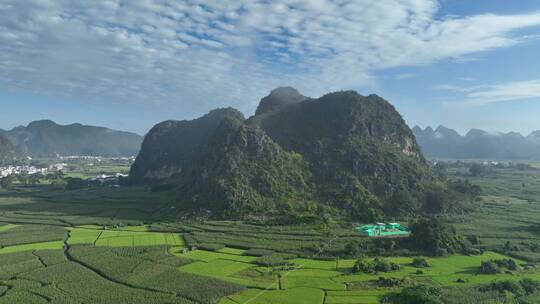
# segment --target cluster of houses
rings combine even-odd
[[[382,223],[370,224],[356,227],[355,230],[365,236],[370,237],[386,237],[390,238],[395,237],[408,237],[410,234],[410,230],[406,227],[398,223],[393,222],[391,223]]]
[[[112,175],[104,174],[100,174],[95,177],[90,179],[90,181],[98,181],[102,183],[118,184],[119,180],[122,178],[127,178],[128,176],[127,174],[117,173]]]
[[[58,163],[45,167],[37,167],[30,165],[20,165],[14,166],[12,165],[8,166],[0,167],[0,179],[11,175],[26,175],[41,174],[45,175],[52,172],[63,171],[68,164],[62,163]]]

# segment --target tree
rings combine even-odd
[[[443,303],[441,299],[442,292],[440,288],[422,284],[416,286],[408,287],[404,288],[401,292],[390,297],[386,302],[394,303],[399,304],[441,304]]]
[[[417,257],[413,259],[412,265],[417,268],[425,268],[430,267],[428,261],[424,258]]]
[[[448,193],[446,188],[440,185],[433,184],[430,188],[426,190],[424,197],[424,206],[423,208],[426,213],[431,214],[438,214],[442,213],[448,209],[450,201]]]
[[[361,254],[360,243],[359,241],[351,241],[345,245],[345,251],[349,256],[353,257],[357,257]]]
[[[41,180],[42,177],[43,179],[43,175],[39,173],[37,173],[29,176],[29,184],[34,185],[39,184]]]
[[[6,189],[11,187],[13,183],[13,177],[11,176],[5,176],[7,177],[3,177],[0,181],[0,187]]]
[[[496,274],[499,272],[499,268],[495,262],[491,261],[485,261],[487,262],[482,262],[480,268],[480,274]]]
[[[411,241],[416,250],[422,250],[432,255],[439,256],[455,252],[470,253],[470,244],[464,238],[460,236],[454,228],[450,225],[441,221],[440,219],[432,217],[434,218],[424,218],[411,225]]]
[[[478,163],[473,163],[469,169],[470,174],[475,177],[479,177],[487,175],[491,171],[489,167],[489,166]]]
[[[74,178],[68,177],[66,180],[66,190],[70,190],[81,189],[87,186],[88,185],[85,180],[84,180],[80,178]]]

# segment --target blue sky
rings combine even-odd
[[[540,127],[540,2],[527,0],[379,0],[248,0],[215,1],[211,0],[158,1],[146,0],[103,0],[95,1],[41,0],[4,0],[0,7],[0,128],[8,129],[38,119],[52,119],[60,123],[79,122],[144,133],[154,124],[166,119],[189,119],[197,117],[216,107],[234,106],[249,116],[253,114],[259,99],[277,86],[292,85],[306,95],[316,97],[329,91],[353,89],[365,95],[376,93],[393,103],[411,126],[444,125],[465,132],[472,127],[493,131],[518,131],[526,134]]]

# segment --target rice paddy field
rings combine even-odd
[[[478,242],[475,246],[484,252],[479,255],[452,255],[440,257],[423,257],[431,267],[419,269],[411,265],[417,254],[402,255],[396,250],[384,259],[400,266],[398,270],[374,273],[352,272],[356,259],[336,257],[350,242],[359,239],[349,222],[334,226],[330,232],[316,225],[268,226],[229,221],[190,221],[174,216],[174,196],[165,192],[155,193],[143,188],[103,188],[67,191],[56,189],[50,185],[18,187],[8,190],[0,190],[0,303],[130,303],[309,304],[365,304],[388,303],[387,296],[417,283],[443,288],[443,303],[540,303],[538,294],[522,297],[529,302],[514,302],[503,299],[505,295],[493,292],[479,292],[480,288],[495,282],[529,279],[540,281],[540,230],[540,172],[534,171],[498,170],[488,177],[469,178],[471,182],[483,186],[483,195],[469,213],[448,218],[462,235],[474,236]],[[511,258],[518,265],[518,269],[490,274],[479,274],[482,262]],[[280,258],[283,263],[270,265],[260,262]],[[389,286],[380,282],[394,281],[400,284]]]

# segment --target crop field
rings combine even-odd
[[[39,185],[35,186],[16,187],[10,190],[0,189],[0,222],[14,224],[35,224],[55,226],[106,225],[110,227],[120,225],[140,226],[145,222],[151,222],[166,221],[171,218],[170,209],[174,202],[174,196],[169,193],[154,193],[142,188],[135,187],[114,189],[105,187],[93,189],[86,189],[67,191],[58,189],[51,185]]]
[[[17,225],[11,224],[3,224],[5,225],[0,225],[0,232],[3,232],[13,228],[17,227]]]
[[[58,280],[53,274],[58,271],[88,275],[87,271],[99,274],[100,278],[95,284],[107,284],[103,280],[142,292],[142,299],[149,299],[152,293],[160,294],[156,301],[175,303],[252,303],[256,304],[277,303],[331,303],[340,304],[355,303],[376,304],[386,294],[397,289],[375,286],[380,277],[418,282],[427,282],[439,286],[466,288],[487,284],[495,280],[519,280],[525,278],[540,280],[540,272],[536,268],[509,273],[499,273],[491,275],[478,274],[481,262],[509,258],[499,253],[489,251],[477,256],[454,255],[436,258],[424,257],[432,267],[423,269],[420,275],[412,264],[412,257],[388,257],[387,261],[401,265],[399,270],[387,273],[352,273],[354,259],[322,260],[303,258],[292,258],[287,260],[289,266],[285,268],[279,266],[267,267],[257,264],[258,257],[246,255],[248,250],[229,247],[221,248],[215,251],[201,250],[186,251],[180,234],[147,231],[148,226],[130,226],[105,229],[97,224],[77,227],[59,227],[67,232],[66,247],[63,240],[29,243],[6,246],[0,249],[0,268],[4,275],[0,282],[0,286],[16,286],[8,289],[10,297],[0,297],[0,300],[15,298],[32,299],[37,293],[52,299],[58,296],[54,288],[44,289],[41,285],[48,280]],[[19,225],[4,230],[0,235],[35,231],[35,225]],[[19,283],[37,280],[40,284]],[[514,259],[519,264],[527,264],[524,260]],[[212,293],[204,290],[205,286],[211,286]],[[136,291],[125,289],[130,294]],[[80,294],[83,299],[89,295]],[[63,281],[54,281],[59,285]]]
[[[535,263],[540,261],[540,171],[497,170],[488,176],[470,178],[470,182],[483,186],[483,195],[469,213],[448,218],[463,236],[474,236],[478,239],[477,248],[484,251],[481,255],[452,255],[441,257],[423,257],[431,266],[420,270],[412,265],[412,259],[418,255],[411,252],[406,256],[395,250],[385,257],[386,261],[398,264],[400,269],[390,272],[368,273],[352,271],[356,259],[336,258],[350,242],[360,237],[353,232],[351,223],[338,223],[329,230],[316,225],[271,226],[229,221],[178,221],[173,212],[174,197],[168,192],[152,192],[145,188],[93,189],[66,191],[57,189],[52,185],[17,187],[10,190],[0,190],[0,303],[94,303],[285,304],[309,303],[332,304],[375,304],[390,293],[399,292],[403,287],[420,283],[442,287],[448,304],[469,303],[504,303],[497,292],[478,293],[478,288],[496,281],[509,280],[517,282],[526,278],[540,281],[540,269]],[[520,266],[517,270],[480,275],[481,262],[511,258]],[[261,262],[280,256],[284,258],[284,264],[268,265]],[[380,286],[381,278],[400,281],[400,286]],[[530,303],[538,303],[538,294],[528,296]]]
[[[123,230],[110,230],[90,228],[88,227],[76,227],[70,229],[70,236],[68,240],[68,244],[92,244],[98,246],[123,247],[142,246],[156,246],[160,245],[183,246],[184,244],[182,237],[178,234],[172,233],[166,233],[146,232],[144,226],[140,227],[129,227]]]
[[[9,246],[1,248],[0,249],[0,254],[12,253],[16,252],[27,251],[44,250],[53,249],[62,249],[64,245],[63,241],[51,241],[49,242],[36,243],[17,245]]]
[[[285,290],[273,290],[263,291],[254,289],[248,290],[232,297],[222,300],[220,304],[253,303],[280,304],[288,303],[307,304],[323,303],[324,299],[324,294],[321,290],[309,288],[295,288],[297,289]]]
[[[223,277],[229,276],[248,268],[253,267],[253,265],[246,263],[227,260],[216,259],[210,262],[195,262],[179,268],[181,271],[186,272],[208,276]]]
[[[99,174],[113,175],[117,173],[128,174],[130,169],[131,160],[112,159],[102,158],[101,161],[91,160],[67,160],[68,165],[68,169],[65,176],[85,179],[89,178],[93,178]],[[55,162],[55,160],[42,159],[46,163]]]
[[[540,261],[540,251],[536,249],[540,246],[540,170],[530,171],[521,171],[506,169],[501,169],[483,177],[471,177],[470,181],[481,186],[484,194],[481,199],[472,209],[472,213],[454,218],[454,224],[464,235],[476,235],[480,241],[480,247],[489,250],[504,251],[514,256],[532,261]],[[504,248],[507,243],[512,246]]]
[[[205,262],[209,262],[220,259],[227,260],[249,263],[255,261],[256,257],[231,254],[220,252],[213,252],[201,250],[195,250],[182,255],[189,259],[201,261]]]
[[[327,291],[324,303],[333,304],[346,304],[350,303],[363,304],[368,304],[379,303],[380,298],[387,292],[383,290],[375,290],[349,291]]]
[[[396,289],[390,288],[373,287],[375,282],[382,277],[421,282],[428,282],[437,286],[456,286],[462,288],[490,283],[495,280],[512,280],[516,281],[525,278],[540,280],[540,273],[537,269],[510,273],[501,273],[490,275],[479,274],[479,266],[484,261],[509,258],[496,252],[486,252],[481,255],[475,256],[452,255],[445,257],[434,258],[424,257],[432,267],[423,269],[422,275],[417,273],[418,268],[412,267],[412,257],[398,257],[388,258],[388,261],[400,264],[400,270],[388,273],[369,274],[365,273],[354,274],[350,272],[355,260],[325,261],[306,259],[295,259],[289,260],[292,266],[291,270],[283,270],[261,267],[254,263],[240,262],[229,259],[221,259],[223,253],[197,250],[183,254],[177,252],[177,255],[185,258],[195,255],[204,256],[206,261],[200,261],[180,267],[180,271],[198,274],[233,282],[249,281],[245,284],[250,289],[228,297],[219,302],[223,304],[244,303],[265,304],[270,303],[301,303],[299,298],[309,299],[310,303],[332,303],[339,304],[354,303],[377,304],[382,296]],[[281,278],[267,275],[272,272],[280,274]],[[520,265],[527,262],[515,259]],[[266,280],[260,279],[266,275]],[[254,279],[258,274],[259,280]]]

